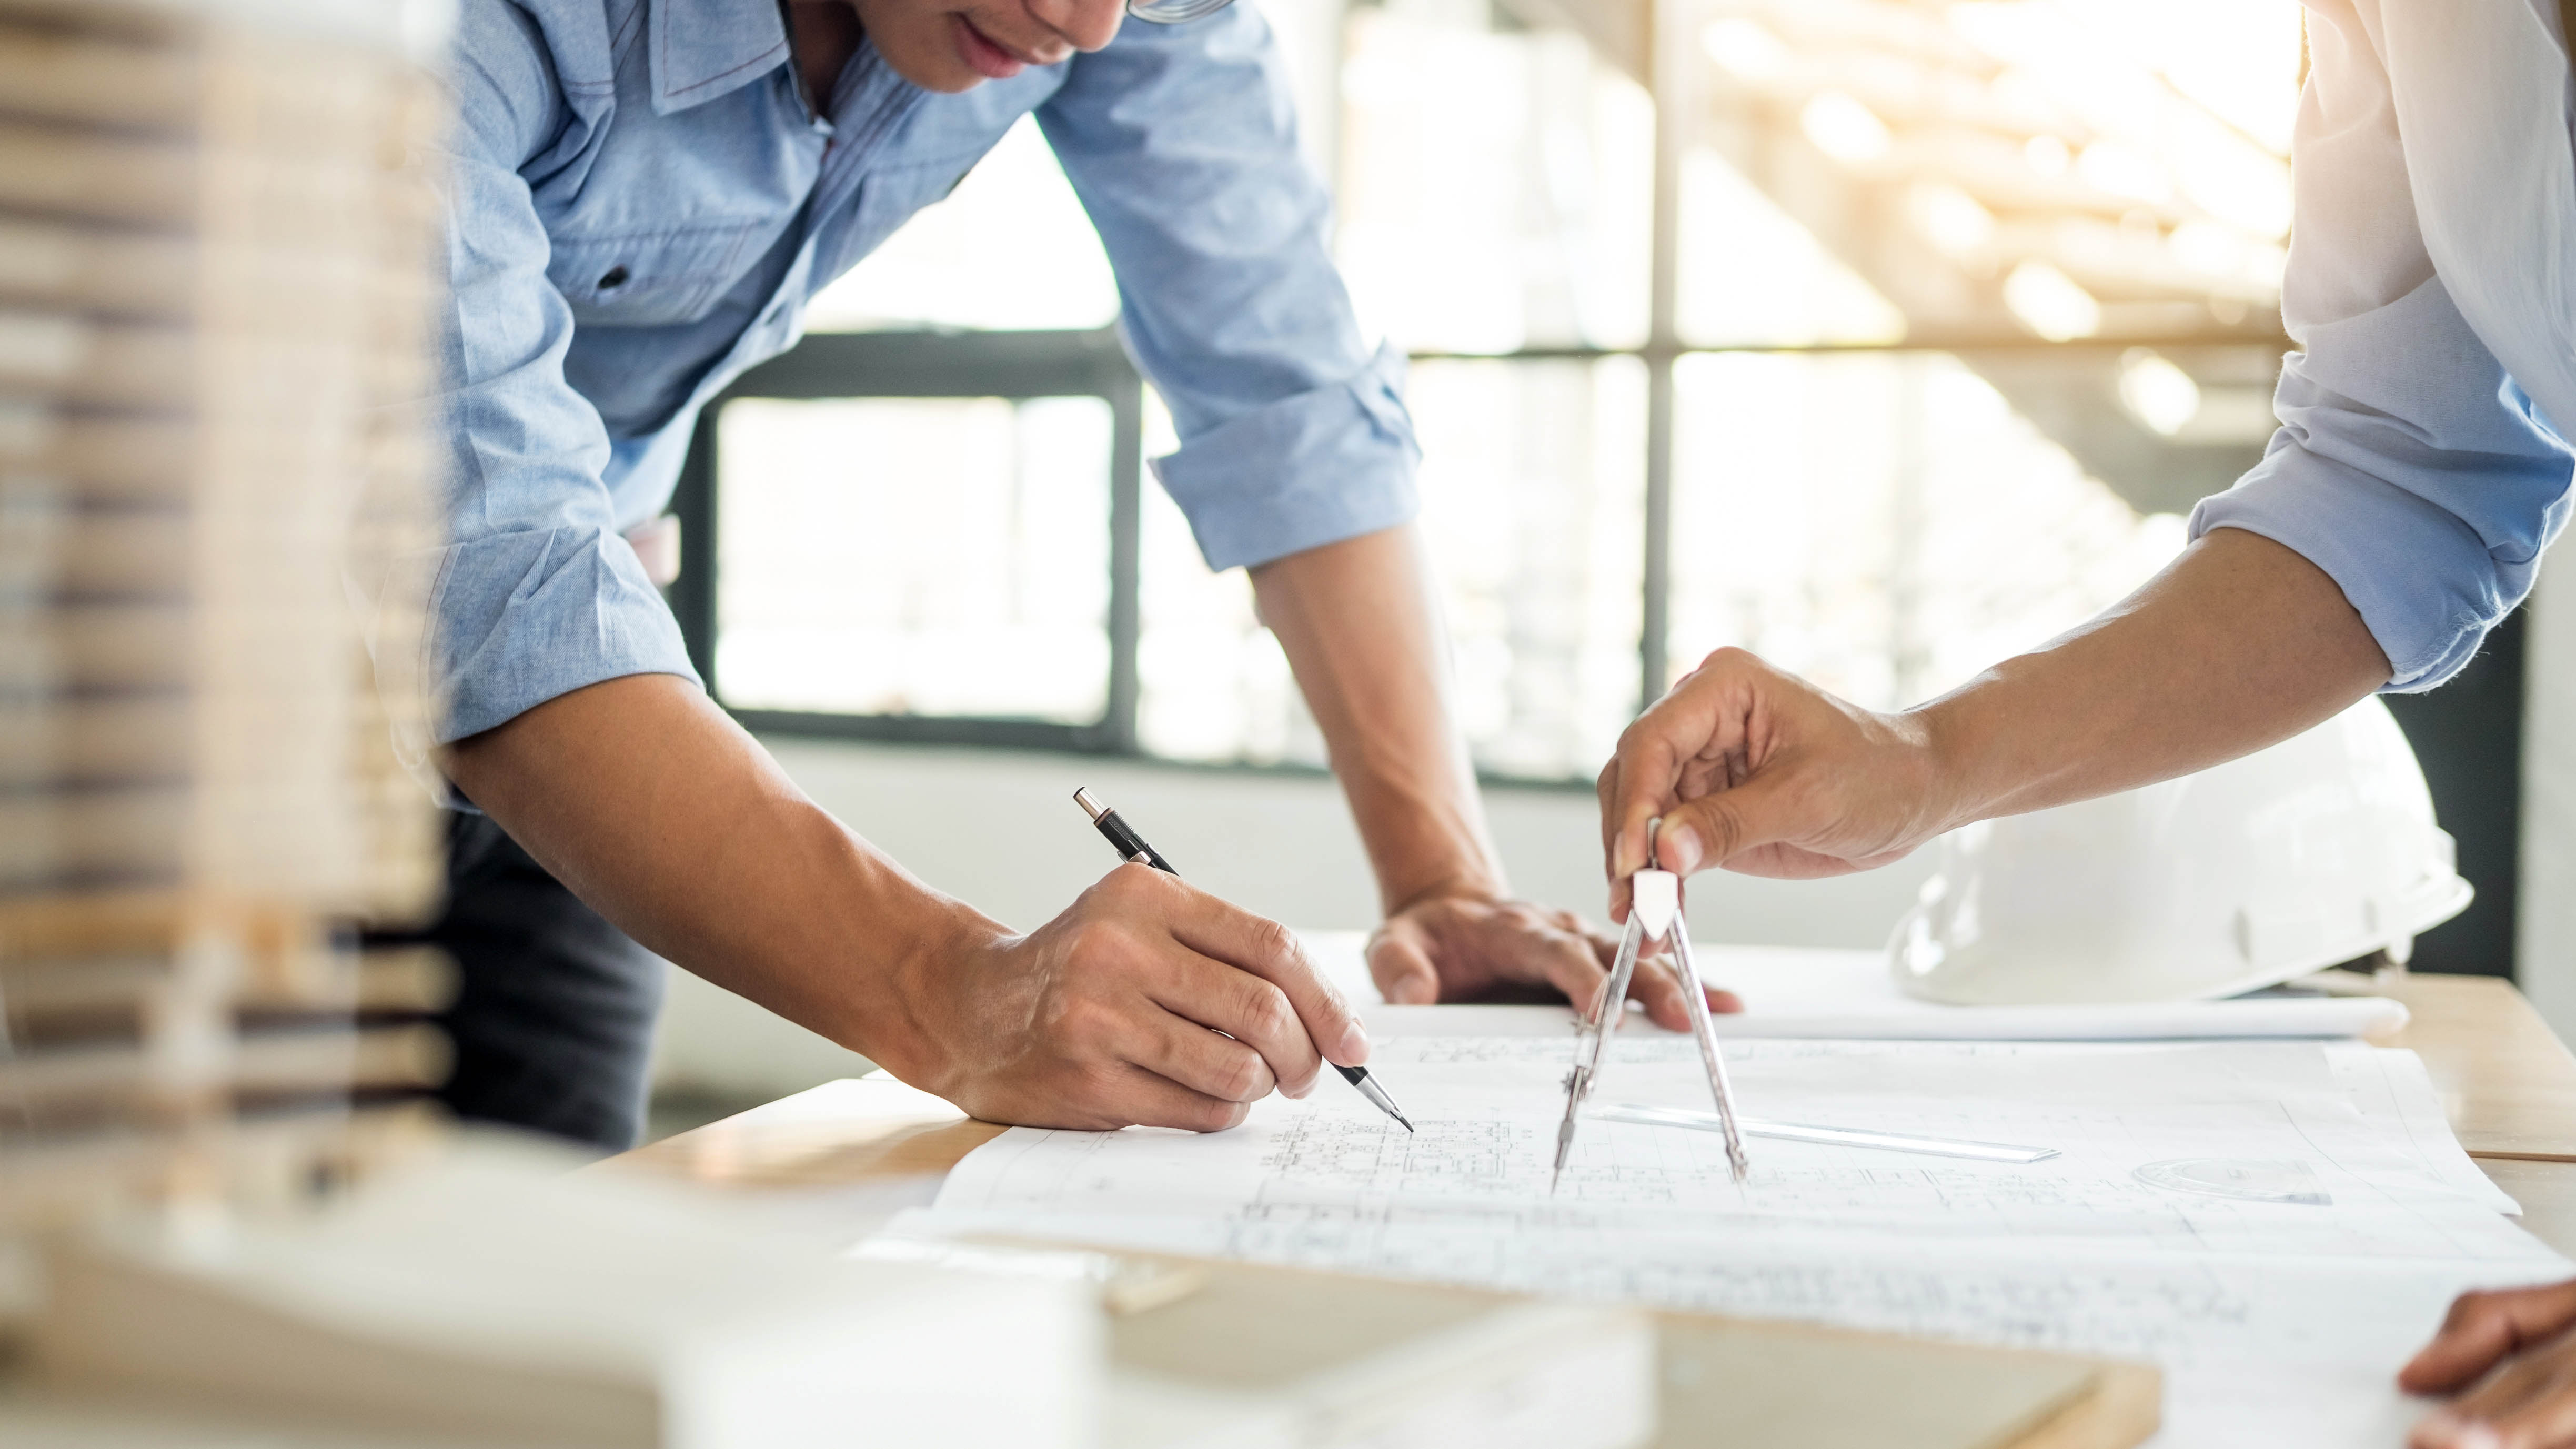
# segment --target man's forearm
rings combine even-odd
[[[1252,574],[1262,618],[1280,642],[1321,731],[1367,848],[1389,913],[1434,893],[1502,894],[1504,877],[1487,836],[1476,785],[1449,707],[1447,656],[1429,571],[1414,527],[1407,525],[1302,552],[1257,568]]]
[[[1939,765],[1941,828],[2103,795],[2195,771],[2290,737],[2332,716],[2387,682],[2390,665],[2363,621],[2328,574],[2279,543],[2238,529],[2218,529],[2198,540],[2168,569],[2114,609],[2038,650],[2013,658],[1914,713],[1928,729]]]
[[[442,762],[460,790],[581,898],[654,952],[920,1081],[925,1034],[907,1015],[916,993],[899,988],[904,978],[1005,933],[1001,926],[919,882],[806,798],[756,743],[690,684],[670,675],[640,675],[606,681],[557,698],[447,751]]]

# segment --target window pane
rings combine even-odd
[[[1689,355],[1678,366],[1670,666],[1676,678],[1720,645],[1740,645],[1857,703],[1880,708],[1909,705],[1959,684],[1999,658],[2041,642],[2122,596],[2169,560],[2183,542],[2183,522],[2172,514],[2141,516],[2012,410],[1992,385],[1955,359],[1934,354],[1811,356]]]
[[[1346,23],[1337,251],[1364,324],[1409,349],[1499,353],[1527,346],[1634,346],[1646,336],[1653,116],[1643,89],[1594,56],[1582,38],[1564,31],[1495,31],[1486,7],[1415,3],[1351,11]]]
[[[730,706],[849,713],[992,716],[1087,724],[1102,717],[1106,701],[1109,481],[1114,416],[1106,400],[1078,396],[1014,402],[1003,399],[738,400],[719,414],[717,688]]]
[[[1417,366],[1408,393],[1424,446],[1422,526],[1443,591],[1462,725],[1481,769],[1534,778],[1579,778],[1595,771],[1634,709],[1641,591],[1644,369],[1634,358],[1593,362],[1445,362]],[[1323,763],[1324,751],[1276,643],[1257,623],[1244,575],[1209,576],[1177,510],[1156,490],[1145,513],[1140,737],[1149,753],[1194,760]]]
[[[1414,372],[1410,395],[1425,449],[1422,524],[1444,591],[1463,728],[1479,767],[1495,773],[1534,778],[1583,778],[1595,772],[1634,712],[1637,692],[1643,544],[1644,366],[1632,357],[1592,362],[1427,362]]]
[[[813,298],[805,322],[810,332],[929,327],[1012,330],[1087,329],[1111,324],[1119,311],[1115,284],[1097,235],[1033,120],[1024,116],[946,198],[918,214],[853,269]]]
[[[1283,653],[1272,635],[1258,623],[1246,571],[1209,572],[1181,512],[1158,486],[1145,487],[1141,525],[1138,737],[1141,748],[1150,755],[1198,762],[1323,765],[1322,740],[1298,693]],[[1145,452],[1158,457],[1177,448],[1167,410],[1148,390],[1144,432]]]

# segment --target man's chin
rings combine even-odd
[[[987,79],[953,54],[945,54],[937,41],[918,47],[903,47],[903,53],[891,53],[881,45],[880,53],[890,68],[905,80],[925,90],[937,93],[954,94],[973,89]]]

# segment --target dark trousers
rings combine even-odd
[[[455,1069],[438,1096],[459,1119],[510,1125],[612,1153],[633,1146],[642,1126],[653,1025],[664,993],[664,964],[574,897],[486,816],[457,813],[449,816],[449,898],[439,919],[419,932],[373,934],[368,943],[437,945],[453,958],[460,972],[460,994],[438,1021],[454,1045]]]

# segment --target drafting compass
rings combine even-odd
[[[1746,1179],[1750,1167],[1735,1113],[1731,1088],[1681,909],[1679,876],[1656,867],[1656,844],[1661,817],[1648,821],[1647,867],[1632,873],[1629,917],[1610,975],[1593,1009],[1579,1024],[1574,1066],[1566,1082],[1567,1100],[1557,1146],[1550,1194],[1555,1191],[1574,1145],[1579,1116],[1596,1085],[1608,1045],[1619,1028],[1638,959],[1647,947],[1661,941],[1669,947],[1679,975],[1692,1030],[1702,1056],[1720,1124],[1732,1177],[1739,1183]]]

